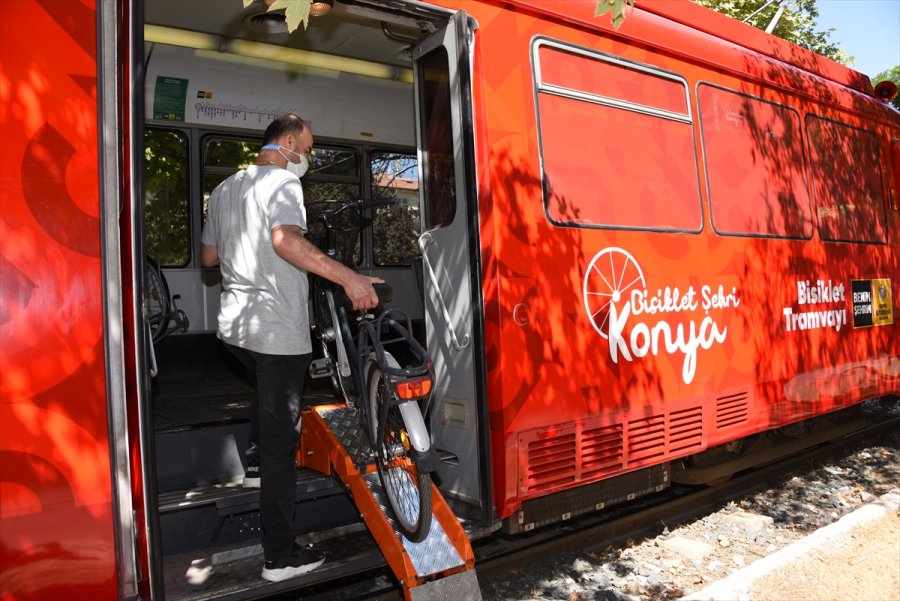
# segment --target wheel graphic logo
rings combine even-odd
[[[613,305],[618,307],[621,302],[626,300],[630,290],[636,286],[643,290],[646,286],[644,276],[638,263],[630,253],[617,247],[611,247],[600,251],[592,259],[585,273],[583,288],[583,296],[586,312],[595,330],[604,338],[608,339],[610,311]]]

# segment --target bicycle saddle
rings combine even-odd
[[[374,283],[373,287],[379,299],[379,308],[385,304],[393,299],[393,289],[388,283]],[[352,303],[341,286],[335,286],[333,292],[333,296],[336,304],[344,307],[348,309],[352,309]]]

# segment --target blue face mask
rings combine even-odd
[[[261,148],[261,150],[273,150],[278,151],[287,162],[286,169],[297,177],[302,178],[308,170],[308,160],[306,156],[279,145],[266,145]],[[285,150],[299,157],[299,161],[295,163],[288,158],[281,150]]]

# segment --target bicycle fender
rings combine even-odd
[[[407,401],[397,405],[406,426],[407,432],[412,446],[417,452],[422,453],[426,452],[430,447],[430,437],[423,418],[419,405],[417,401]]]
[[[404,421],[411,445],[418,453],[423,453],[429,450],[431,446],[429,433],[417,401],[411,400],[399,404],[398,408]],[[391,367],[400,368],[399,364],[396,360],[389,352],[385,352],[386,361]]]

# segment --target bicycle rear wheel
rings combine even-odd
[[[153,258],[146,257],[144,292],[148,310],[148,319],[150,327],[152,341],[156,343],[166,335],[172,314],[167,283],[159,265]]]
[[[417,471],[409,454],[410,448],[403,420],[397,404],[388,403],[390,392],[386,389],[384,372],[373,359],[366,364],[366,387],[369,403],[369,426],[376,453],[376,466],[392,512],[401,533],[412,542],[422,542],[430,530],[432,515],[432,484],[430,474]]]

